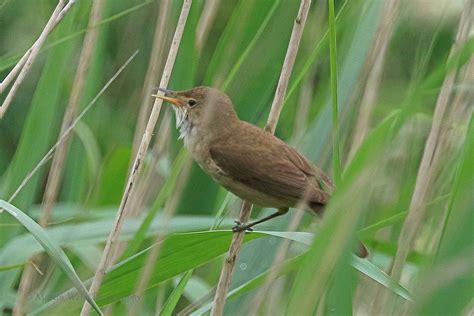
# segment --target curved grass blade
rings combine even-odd
[[[368,260],[353,256],[351,261],[351,265],[357,270],[382,285],[391,290],[398,295],[403,298],[409,301],[413,301],[413,295],[404,287],[393,279],[378,267]]]
[[[375,223],[369,225],[358,231],[357,235],[361,238],[368,237],[372,236],[375,232],[382,228],[398,223],[402,222],[403,220],[406,216],[407,212],[405,210],[404,212],[400,212],[387,218],[385,218]]]
[[[278,6],[279,6],[280,0],[275,0],[267,15],[252,39],[241,55],[239,57],[237,61],[232,68],[227,77],[221,88],[224,92],[227,90],[231,82],[233,81],[241,66],[248,56],[251,51],[257,43],[261,35],[267,26],[270,20],[273,16]]]
[[[64,252],[46,233],[43,228],[23,212],[11,204],[3,200],[0,200],[0,208],[2,208],[22,224],[35,238],[42,246],[51,258],[61,269],[71,281],[80,294],[84,297],[101,316],[102,312],[94,300],[89,294],[86,288],[78,276],[68,258]]]
[[[393,279],[383,271],[375,265],[368,260],[359,258],[353,255],[350,263],[355,269],[364,274],[368,277],[389,289],[404,299],[412,301],[412,294],[405,288]],[[313,234],[309,233],[293,232],[278,232],[266,231],[261,233],[289,239],[310,246],[313,238]]]
[[[179,300],[182,295],[187,284],[192,275],[193,271],[194,270],[190,270],[185,273],[180,280],[178,284],[169,296],[165,303],[164,307],[163,308],[160,313],[160,316],[171,316]]]

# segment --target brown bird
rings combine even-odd
[[[187,149],[199,166],[217,182],[236,195],[243,199],[259,206],[277,208],[277,212],[259,220],[246,224],[237,223],[233,231],[251,230],[254,225],[287,213],[290,207],[294,207],[303,199],[314,214],[321,215],[325,204],[329,201],[334,185],[328,176],[318,167],[313,164],[296,150],[270,133],[245,121],[240,120],[229,97],[216,89],[208,87],[196,87],[185,91],[175,91],[159,88],[164,94],[155,96],[171,103],[176,115],[176,125]],[[368,254],[367,249],[360,243],[358,255],[365,258]]]

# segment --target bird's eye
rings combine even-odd
[[[197,103],[197,101],[193,99],[189,99],[188,102],[187,102],[190,107],[194,107]]]

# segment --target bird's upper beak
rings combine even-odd
[[[162,88],[154,88],[154,90],[160,91],[164,93],[164,95],[160,95],[154,94],[152,95],[153,97],[162,99],[171,103],[179,107],[180,107],[184,106],[185,102],[179,98],[179,97],[175,91],[174,93],[174,91]]]

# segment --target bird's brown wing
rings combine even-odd
[[[288,158],[301,170],[306,174],[313,176],[318,185],[320,189],[331,194],[334,189],[334,185],[332,181],[326,173],[321,169],[315,165],[310,162],[303,156],[293,148],[285,144],[285,150],[286,148]]]
[[[295,150],[269,133],[252,126],[245,134],[235,138],[239,140],[238,144],[230,139],[216,143],[209,148],[211,157],[223,172],[242,183],[266,194],[296,202],[303,198],[306,188],[309,202],[321,204],[326,204],[330,196],[319,182],[330,183],[329,178],[321,171],[323,177],[317,173],[319,169],[311,164]]]

